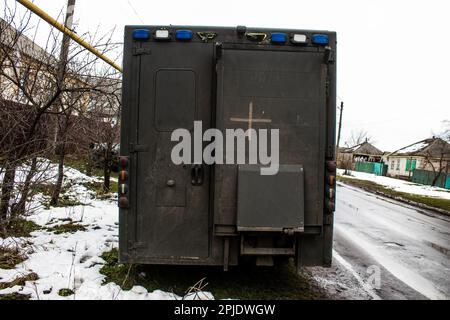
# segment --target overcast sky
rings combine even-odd
[[[338,97],[345,101],[343,129],[344,142],[352,131],[366,130],[374,139],[378,148],[391,151],[431,136],[433,132],[441,132],[443,120],[450,119],[450,42],[448,35],[450,28],[450,0],[405,1],[373,0],[335,1],[330,0],[262,1],[227,0],[217,1],[203,1],[94,0],[77,0],[75,11],[76,30],[79,34],[97,28],[103,33],[116,27],[114,39],[122,42],[124,24],[185,25],[206,25],[229,26],[244,25],[253,27],[319,29],[338,31]],[[66,0],[34,0],[37,5],[56,18],[65,8]],[[6,0],[13,5],[15,0]]]

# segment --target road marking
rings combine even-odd
[[[333,250],[333,256],[339,264],[340,264],[348,270],[356,279],[361,286],[366,292],[368,294],[372,297],[373,300],[381,300],[381,298],[369,284],[364,281],[361,277],[353,268],[350,263],[345,260],[336,250]]]

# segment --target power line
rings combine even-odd
[[[131,3],[130,0],[127,0],[128,4],[133,11],[134,13],[141,22],[142,24],[146,24],[145,23],[138,13],[137,11]]]

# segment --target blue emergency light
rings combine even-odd
[[[192,31],[190,30],[177,30],[176,33],[176,39],[179,40],[191,40],[192,38]]]
[[[133,39],[136,40],[148,40],[150,37],[150,30],[146,29],[137,29],[133,31]]]
[[[271,40],[272,42],[277,43],[285,43],[287,38],[286,34],[284,33],[272,33]]]
[[[312,37],[312,42],[315,44],[321,45],[325,45],[329,44],[329,39],[328,35],[324,34],[314,34]]]

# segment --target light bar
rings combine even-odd
[[[324,34],[316,34],[312,36],[312,41],[314,44],[323,45],[328,45],[329,43],[329,39],[328,35]]]
[[[308,42],[307,36],[304,34],[294,34],[291,39],[291,42],[297,44],[304,44]]]
[[[272,42],[277,43],[285,43],[287,38],[285,33],[272,33],[271,40]]]
[[[133,31],[133,39],[136,40],[148,40],[150,37],[150,31],[147,29],[137,29]]]
[[[170,34],[168,30],[164,29],[160,29],[155,31],[155,37],[156,39],[165,40],[170,38]]]
[[[192,38],[192,31],[190,30],[177,30],[176,33],[176,39],[179,40],[191,40]]]

